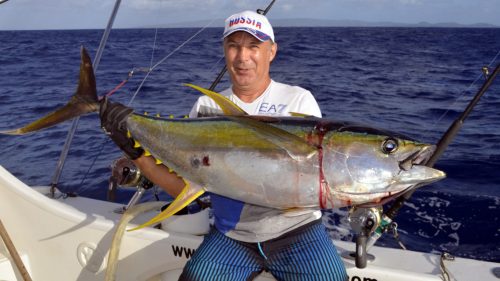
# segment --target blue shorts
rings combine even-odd
[[[195,253],[187,263],[179,280],[185,281],[226,280],[230,281],[245,280],[252,280],[264,270],[268,271],[278,280],[293,280],[344,281],[348,279],[345,267],[326,231],[322,223],[318,220],[298,228],[275,239],[259,243],[246,243],[229,238],[215,229],[211,230]]]

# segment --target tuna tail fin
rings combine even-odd
[[[165,210],[147,222],[134,228],[127,230],[128,231],[132,231],[140,229],[153,224],[158,223],[167,218],[173,215],[185,207],[190,203],[203,194],[205,191],[202,187],[193,183],[185,181],[186,185],[179,195],[175,199]]]
[[[91,60],[85,48],[81,47],[81,60],[78,86],[75,93],[71,99],[66,105],[47,115],[23,127],[17,129],[5,131],[0,131],[0,134],[21,135],[47,128],[84,114],[96,111],[99,109],[95,78]]]

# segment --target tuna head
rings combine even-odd
[[[334,198],[336,207],[340,205],[377,205],[382,204],[406,191],[445,178],[444,172],[425,166],[426,162],[434,151],[435,146],[416,142],[405,138],[395,137],[383,133],[374,134],[351,132],[336,132],[329,137],[325,149],[323,162],[326,180],[329,186],[330,194],[326,194],[325,198]],[[334,204],[332,199],[328,205]]]

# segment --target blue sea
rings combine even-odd
[[[500,29],[414,28],[277,28],[278,55],[272,65],[272,77],[277,81],[301,86],[314,92],[325,118],[352,121],[399,132],[426,142],[435,143],[464,109],[484,81],[481,67],[500,63]],[[435,166],[448,174],[446,179],[418,190],[396,218],[401,241],[409,250],[438,253],[445,251],[457,256],[500,262],[500,77],[479,102],[460,132]],[[113,100],[128,103],[137,92],[131,104],[136,110],[156,114],[181,116],[188,113],[199,94],[181,84],[190,82],[208,88],[224,64],[220,28],[208,28],[195,35],[200,30],[195,28],[175,29],[116,29],[112,32],[96,73],[98,90],[101,95],[106,94],[127,78],[129,71],[135,71],[127,83],[112,96]],[[81,45],[86,47],[94,58],[103,30],[66,30],[62,31],[0,31],[0,130],[15,128],[34,120],[64,104],[75,91],[78,76]],[[120,156],[120,152],[99,129],[97,114],[81,117],[59,185],[62,191],[105,200],[111,162]],[[23,136],[0,136],[1,148],[0,164],[29,185],[50,185],[71,121],[35,134]],[[346,240],[354,238],[345,217],[346,210],[338,210],[327,214],[325,221],[333,237]],[[376,245],[399,247],[395,239],[387,233]],[[120,202],[128,202],[133,192],[122,191],[117,195]],[[160,63],[144,82],[145,69]],[[215,90],[222,90],[229,85],[227,75]],[[146,198],[154,198],[150,192]]]

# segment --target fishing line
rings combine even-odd
[[[188,43],[202,32],[208,27],[216,20],[214,18],[213,20],[203,27],[193,35],[175,49],[170,53],[163,58],[151,68],[151,72],[153,70],[161,64],[167,59],[183,47]]]
[[[459,95],[447,108],[444,113],[441,114],[441,115],[433,124],[429,129],[425,131],[423,135],[427,135],[429,132],[433,131],[436,127],[459,101],[462,100],[466,93],[469,92],[476,83],[483,78],[486,78],[484,73],[480,73],[477,77],[467,88],[462,91]],[[500,49],[497,53],[487,66],[487,69],[491,68],[500,55]]]
[[[156,47],[158,31],[158,28],[155,28],[155,34],[153,44],[151,55],[150,66],[149,68],[151,69],[153,64],[154,58],[154,54]]]
[[[142,88],[147,79],[154,69],[155,69],[169,58],[197,36],[215,21],[215,19],[213,19],[213,20],[199,30],[193,35],[177,47],[171,52],[164,57],[149,69],[142,81],[130,100],[127,105],[130,105],[134,100],[137,95]]]
[[[223,56],[222,55],[209,70],[210,71],[204,72],[207,73],[211,73],[219,64],[225,57]]]

